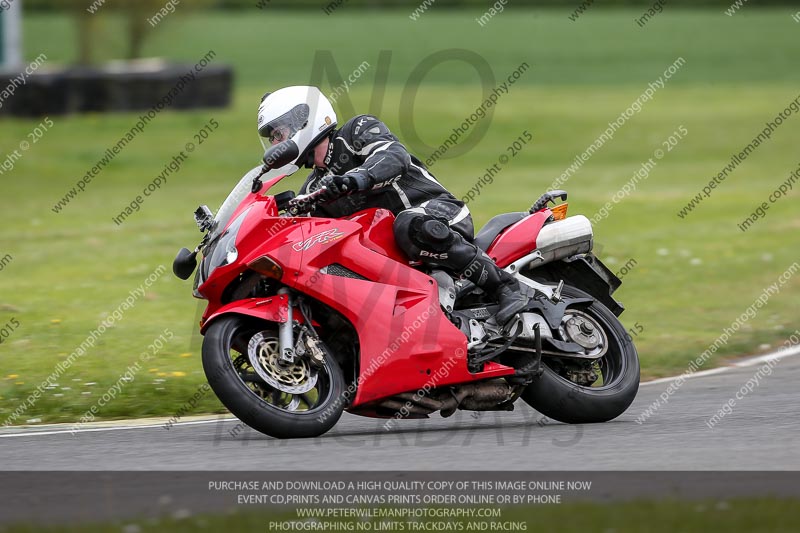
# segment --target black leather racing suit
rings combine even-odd
[[[409,152],[378,118],[368,115],[359,115],[350,120],[332,134],[325,162],[326,168],[315,168],[300,191],[306,193],[319,189],[321,180],[327,175],[350,176],[358,183],[358,191],[322,205],[314,215],[337,218],[349,215],[367,208],[376,207],[391,210],[396,216],[393,228],[397,244],[410,258],[432,266],[444,268],[463,276],[499,299],[499,309],[496,316],[499,323],[504,324],[527,305],[528,299],[521,291],[516,278],[499,268],[488,255],[471,242],[474,237],[473,222],[467,206],[452,195],[430,174],[422,163]]]
[[[411,259],[441,266],[458,273],[464,270],[476,256],[476,248],[471,242],[474,236],[473,220],[466,205],[446,190],[416,157],[412,156],[382,121],[371,115],[360,115],[351,119],[332,135],[325,160],[326,168],[315,168],[301,189],[301,193],[308,193],[317,189],[322,178],[327,175],[353,175],[367,184],[367,189],[324,204],[314,215],[336,218],[346,216],[367,208],[376,207],[391,210],[396,216],[394,227],[397,244]],[[429,220],[439,220],[450,230],[431,237],[421,226]]]

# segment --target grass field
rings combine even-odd
[[[434,69],[421,84],[413,110],[400,106],[412,70],[435,50],[469,48],[485,58],[499,83],[524,61],[532,66],[500,101],[480,142],[464,155],[438,162],[431,171],[457,195],[464,195],[525,129],[535,138],[470,205],[478,227],[495,213],[526,208],[679,56],[687,62],[563,187],[571,192],[570,212],[593,216],[682,125],[689,132],[595,229],[601,257],[614,269],[633,263],[617,296],[629,308],[622,318],[627,327],[642,326],[636,341],[645,378],[682,372],[798,258],[800,219],[794,190],[744,234],[736,227],[799,166],[800,117],[790,118],[684,220],[676,214],[800,92],[800,72],[796,67],[800,27],[785,10],[749,9],[729,18],[717,11],[667,10],[642,29],[633,22],[636,10],[595,10],[572,23],[565,12],[507,10],[481,29],[471,13],[431,11],[415,23],[403,12],[356,13],[343,8],[333,15],[285,13],[191,14],[165,21],[148,45],[147,53],[194,62],[212,48],[217,62],[234,64],[238,84],[231,109],[161,114],[59,215],[50,209],[136,121],[137,114],[52,117],[53,125],[0,179],[4,230],[0,239],[0,326],[13,330],[0,345],[0,424],[159,264],[169,267],[178,247],[195,245],[199,237],[191,212],[203,202],[215,209],[241,175],[259,162],[261,149],[255,134],[255,110],[263,92],[283,85],[309,83],[315,50],[330,50],[344,77],[365,60],[372,66],[337,105],[343,116],[352,110],[377,112],[423,158],[448,136],[482,102],[477,74],[471,67],[452,61]],[[203,382],[196,331],[198,302],[191,298],[190,286],[167,273],[52,388],[16,421],[72,422],[89,410],[167,327],[174,337],[97,415],[103,418],[174,414]],[[794,278],[708,362],[776,347],[798,327],[800,277]],[[26,19],[26,52],[31,58],[43,51],[53,62],[74,58],[72,27],[65,18],[37,15]],[[221,126],[159,191],[120,227],[111,221],[213,117]],[[0,164],[41,121],[0,120]],[[383,105],[370,108],[379,50],[392,50]],[[121,49],[117,20],[106,23],[100,55],[112,56]],[[220,404],[210,395],[202,398],[195,412],[218,411]],[[400,116],[413,115],[420,139],[401,127]],[[369,27],[368,46],[352,28]]]
[[[574,503],[523,508],[503,509],[501,523],[516,527],[524,523],[527,531],[552,531],[581,533],[585,531],[670,533],[677,531],[688,533],[714,531],[780,533],[796,530],[796,513],[794,501],[770,499],[686,502],[680,501],[609,503]],[[134,520],[94,526],[60,526],[56,529],[47,527],[21,526],[7,529],[7,533],[47,533],[53,531],[68,533],[98,533],[110,531],[164,532],[175,533],[191,532],[199,530],[265,531],[271,522],[287,524],[296,519],[296,515],[249,512],[223,516],[192,516],[177,518]],[[379,529],[380,522],[375,520],[373,530],[388,531],[415,531],[401,519],[394,522],[404,525],[403,530],[396,525]],[[331,523],[356,525],[355,520],[333,519]],[[447,519],[448,524],[462,523],[466,526],[470,522],[465,519]],[[434,520],[441,525],[445,520]]]

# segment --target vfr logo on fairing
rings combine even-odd
[[[291,247],[296,251],[305,251],[318,244],[326,244],[335,240],[343,236],[345,232],[340,232],[337,228],[333,228],[312,236],[304,241],[296,243]]]

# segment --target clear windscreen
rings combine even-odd
[[[259,140],[262,146],[262,153],[265,153],[271,146],[269,139],[265,137],[259,136]]]
[[[238,205],[251,193],[253,180],[261,172],[262,166],[260,165],[254,168],[244,175],[230,193],[219,209],[214,219],[214,225],[209,237],[209,242],[213,241],[224,229],[228,224]],[[283,175],[291,175],[299,169],[294,165],[286,165],[284,167],[270,171],[261,177],[261,180],[265,182],[278,176]]]

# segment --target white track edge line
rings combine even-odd
[[[165,422],[160,424],[138,425],[130,425],[95,428],[88,428],[73,430],[69,429],[49,431],[37,431],[34,429],[21,433],[0,434],[0,438],[23,437],[29,437],[49,435],[72,434],[97,432],[114,431],[142,429],[164,428]],[[174,423],[170,427],[201,425],[222,422],[239,421],[235,418],[230,418],[218,419],[213,419]]]
[[[706,376],[723,373],[738,368],[750,367],[762,363],[794,356],[800,355],[800,346],[795,346],[790,348],[783,348],[779,350],[759,356],[752,357],[742,360],[730,363],[729,365],[692,373],[693,374],[681,374],[675,376],[660,378],[642,383],[639,386],[644,386],[670,382],[680,377],[687,379]]]
[[[653,385],[672,381],[682,376],[686,379],[708,376],[723,373],[738,368],[753,366],[763,362],[767,362],[793,356],[800,355],[800,346],[787,349],[782,349],[778,351],[732,363],[731,365],[702,371],[683,376],[679,375],[661,378],[641,383],[640,386]],[[0,438],[25,437],[99,432],[157,428],[164,427],[165,423],[145,425],[128,425],[99,428],[90,428],[74,430],[37,431],[33,429],[20,433],[0,434]],[[202,425],[219,422],[237,421],[236,417],[221,419],[215,418],[213,419],[173,423],[171,427]],[[128,423],[135,423],[138,419],[130,419]]]

